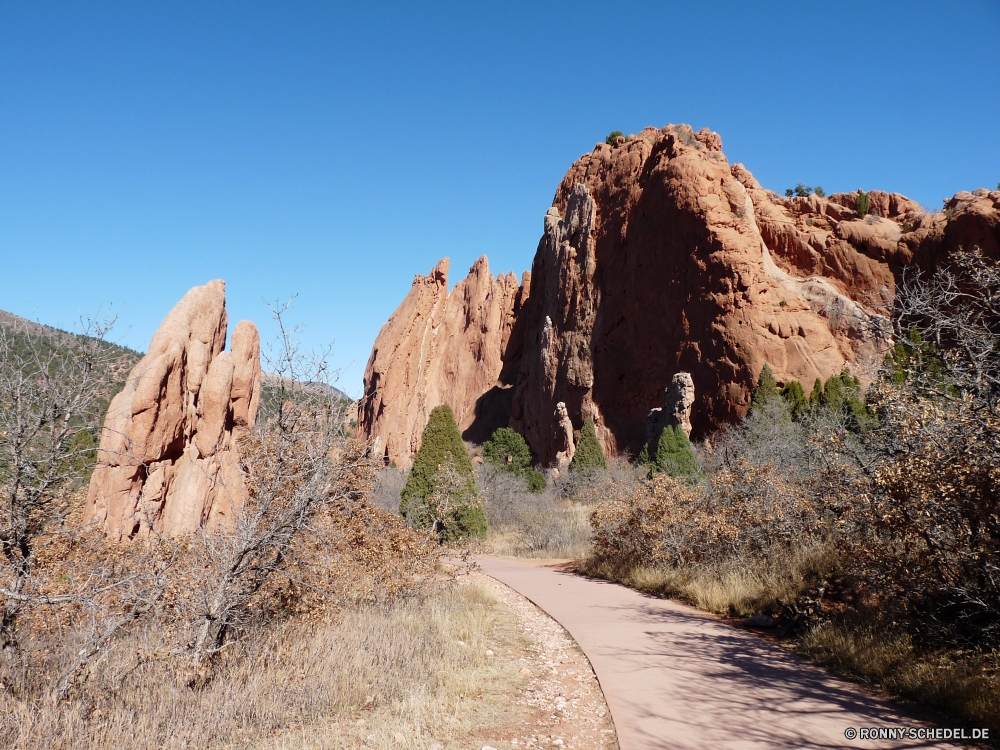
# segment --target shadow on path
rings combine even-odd
[[[846,728],[879,727],[917,728],[925,726],[766,640],[673,601],[658,599],[610,582],[578,576],[567,570],[493,558],[480,558],[476,560],[487,574],[516,590],[557,620],[576,640],[593,665],[614,720],[621,750],[661,748],[894,748],[954,747],[937,742],[906,739],[880,740],[847,740]]]

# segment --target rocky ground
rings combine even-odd
[[[527,684],[514,699],[515,704],[530,709],[530,719],[527,724],[511,727],[506,735],[499,735],[513,748],[563,747],[575,750],[605,750],[618,747],[615,732],[602,692],[588,660],[572,638],[560,625],[525,598],[504,585],[479,573],[468,576],[487,588],[514,613],[520,621],[527,643],[525,648],[508,656],[521,664],[520,672],[528,678]]]

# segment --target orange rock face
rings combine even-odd
[[[613,146],[601,143],[572,166],[556,192],[526,285],[503,328],[476,330],[476,342],[503,341],[490,355],[479,345],[477,355],[489,368],[458,369],[447,390],[429,390],[386,358],[379,372],[379,403],[399,403],[368,435],[387,440],[404,433],[412,451],[430,408],[461,394],[467,438],[479,439],[489,426],[507,424],[523,434],[543,464],[554,462],[566,439],[553,414],[562,402],[575,429],[593,417],[606,453],[640,450],[650,409],[662,405],[664,389],[680,371],[690,373],[696,395],[690,416],[693,438],[745,415],[757,376],[767,362],[780,382],[800,380],[808,390],[815,378],[826,378],[886,345],[871,334],[879,317],[889,314],[897,277],[906,265],[932,266],[958,247],[978,247],[994,257],[1000,252],[1000,192],[958,193],[939,214],[929,214],[901,195],[872,191],[870,215],[861,219],[853,210],[857,194],[785,199],[762,188],[743,165],[727,163],[718,134],[671,125],[659,130],[651,128]],[[415,346],[406,329],[433,330],[414,318],[413,291],[388,324],[395,350]],[[425,347],[424,370],[435,371],[437,354]],[[373,351],[373,363],[387,342],[385,327]],[[373,381],[366,376],[366,405]]]
[[[365,391],[359,406],[359,424],[365,435],[377,441],[375,450],[402,468],[410,465],[431,409],[443,403],[451,405],[461,429],[467,432],[477,417],[477,402],[497,383],[516,314],[522,304],[525,292],[513,274],[492,278],[485,255],[474,263],[467,277],[448,292],[449,259],[442,259],[428,276],[417,275],[408,295],[380,332],[365,370]],[[506,425],[507,415],[502,408],[493,418],[499,427]],[[480,410],[480,424],[491,419]]]
[[[253,323],[242,320],[233,332],[231,352],[223,351],[227,333],[224,281],[218,280],[190,290],[166,317],[152,339],[147,355],[131,371],[124,389],[111,402],[102,433],[96,466],[89,489],[84,519],[99,523],[113,539],[147,537],[153,532],[176,536],[204,527],[213,529],[223,525],[244,499],[243,479],[239,468],[236,441],[252,429],[258,410],[261,382],[259,333]]]

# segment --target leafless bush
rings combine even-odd
[[[370,494],[371,501],[374,506],[392,513],[399,513],[401,493],[406,483],[407,473],[396,469],[387,467],[376,472],[376,478]]]
[[[252,601],[274,572],[288,576],[297,538],[314,530],[314,523],[325,508],[335,506],[348,516],[359,510],[373,478],[374,465],[362,443],[345,439],[342,419],[328,393],[330,376],[326,351],[307,357],[297,348],[297,329],[288,328],[283,318],[291,303],[271,306],[281,336],[266,357],[267,368],[278,375],[273,416],[262,420],[257,430],[241,442],[240,448],[247,477],[248,501],[235,511],[233,527],[216,534],[201,534],[199,549],[208,574],[197,599],[198,623],[192,651],[194,666],[200,668],[207,658],[225,647],[227,635],[254,615]]]
[[[476,468],[477,484],[482,491],[490,532],[489,544],[493,553],[516,556],[576,557],[585,554],[589,546],[589,528],[586,521],[588,506],[562,498],[557,488],[547,487],[543,493],[530,493],[524,477],[484,464]]]
[[[607,459],[607,469],[594,468],[584,472],[570,471],[558,481],[555,487],[563,498],[585,505],[595,505],[602,501],[607,488],[626,491],[639,485],[645,472],[641,467],[637,467],[627,455],[618,455]]]
[[[897,291],[896,312],[893,318],[893,333],[898,343],[911,349],[904,367],[907,385],[925,395],[950,403],[957,408],[972,405],[974,412],[996,416],[1000,407],[1000,348],[996,342],[1000,332],[1000,268],[996,259],[987,259],[977,247],[974,251],[958,253],[932,275],[915,272],[905,273]],[[908,342],[912,330],[932,346],[917,348]]]
[[[893,319],[896,344],[886,362],[881,380],[868,395],[880,418],[870,439],[871,459],[865,467],[868,480],[858,511],[867,522],[853,556],[859,574],[873,594],[900,604],[925,639],[956,641],[979,648],[1000,646],[1000,357],[1000,269],[996,263],[976,252],[959,254],[932,276],[907,273],[898,289],[897,312]]]
[[[4,595],[0,642],[5,647],[13,644],[16,617],[28,606],[40,604],[46,599],[33,583],[37,539],[54,531],[66,514],[70,497],[88,474],[96,446],[93,436],[103,415],[103,406],[121,363],[121,353],[104,340],[115,322],[111,317],[101,321],[83,321],[77,335],[62,334],[33,325],[0,326],[0,549],[0,594]],[[102,578],[97,589],[114,584]]]
[[[779,550],[800,546],[808,539],[820,539],[824,533],[821,510],[791,484],[770,464],[755,466],[742,458],[732,469],[725,469],[706,482],[695,484],[660,474],[632,489],[608,489],[608,499],[596,508],[591,517],[594,534],[594,555],[599,558],[613,558],[636,567],[676,567],[740,565],[750,569]]]

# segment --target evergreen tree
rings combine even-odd
[[[820,401],[824,409],[832,410],[841,412],[845,420],[847,428],[854,432],[861,432],[866,430],[874,424],[875,417],[870,408],[863,399],[860,379],[850,373],[849,369],[845,366],[839,374],[830,377],[825,383]]]
[[[855,210],[858,218],[864,218],[869,213],[871,204],[869,194],[863,192],[859,190],[855,200]]]
[[[682,477],[697,478],[701,475],[697,459],[687,435],[681,426],[667,426],[663,431],[660,437],[656,452],[655,469],[663,472],[672,477]]]
[[[607,469],[607,463],[603,451],[597,438],[595,425],[593,419],[588,419],[585,423],[581,432],[581,437],[570,465],[570,470],[575,471],[593,470],[598,468]]]
[[[529,491],[535,494],[543,493],[546,488],[547,484],[544,474],[537,470],[532,468],[529,468],[524,475],[527,481]]]
[[[810,402],[814,407],[818,407],[822,403],[823,391],[823,386],[821,378],[816,378],[814,385],[809,397]]]
[[[908,382],[916,387],[924,394],[941,388],[944,383],[943,373],[945,368],[938,348],[931,342],[926,342],[918,331],[912,329],[902,336],[886,356],[884,363],[888,378],[894,384],[901,385]],[[958,395],[956,390],[952,395]]]
[[[801,382],[793,381],[780,390],[781,397],[791,406],[791,415],[794,420],[809,412],[809,401],[806,396]]]
[[[524,438],[515,430],[508,428],[499,428],[493,434],[490,439],[483,444],[483,458],[496,467],[503,470],[518,474],[522,473],[531,466],[531,457],[530,450]]]
[[[825,382],[822,401],[824,406],[834,409],[840,409],[851,399],[858,399],[861,392],[860,379],[852,376],[846,365],[839,374],[832,376]]]
[[[483,455],[484,459],[499,470],[508,472],[521,476],[526,480],[529,490],[534,493],[543,492],[546,486],[544,475],[531,467],[531,452],[523,436],[509,428],[498,428],[483,446]]]
[[[487,528],[486,516],[479,499],[472,463],[461,437],[451,407],[443,404],[432,411],[422,436],[421,448],[416,455],[406,484],[401,494],[400,513],[417,528],[433,528],[441,542],[454,541],[471,535],[485,537]],[[446,505],[447,511],[440,511]]]
[[[754,391],[752,398],[751,411],[778,396],[779,392],[773,372],[769,365],[765,364],[760,373],[757,386]]]
[[[649,450],[648,445],[643,445],[638,457],[638,463],[643,464],[649,464],[651,461],[649,454]]]

